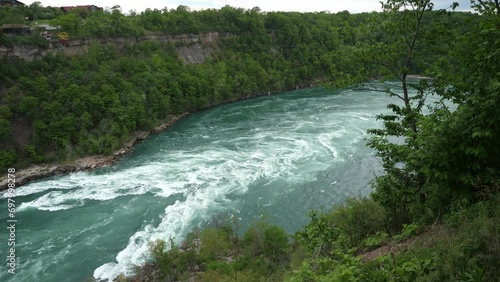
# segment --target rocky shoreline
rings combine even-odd
[[[405,77],[412,79],[421,79],[432,80],[433,78],[428,76],[420,75],[408,75]]]
[[[116,151],[111,155],[106,156],[102,155],[98,155],[90,156],[78,159],[67,164],[48,164],[34,165],[15,171],[16,183],[16,187],[26,184],[33,181],[53,176],[68,174],[73,172],[82,171],[87,171],[109,166],[113,164],[130,151],[136,143],[145,139],[151,134],[159,133],[169,127],[182,118],[198,111],[193,111],[177,115],[171,115],[163,122],[149,131],[141,131],[133,133],[131,140],[120,149]],[[212,104],[202,110],[228,103],[254,98],[261,96],[275,94],[294,89],[308,88],[318,86],[315,84],[308,84],[299,86],[292,89],[284,89],[279,91],[249,95],[235,99],[226,100],[216,104]],[[8,180],[6,175],[0,175],[0,192],[7,189]]]
[[[158,126],[149,131],[141,131],[133,133],[131,140],[125,144],[122,148],[116,151],[111,155],[107,156],[103,155],[98,155],[90,156],[78,159],[67,164],[47,164],[35,165],[22,169],[18,170],[14,173],[16,182],[16,188],[29,182],[52,176],[62,175],[79,171],[87,171],[109,166],[115,163],[123,156],[129,152],[137,142],[144,140],[151,134],[158,133],[164,130],[185,116],[189,114],[188,112],[178,115],[173,115],[168,118]],[[7,176],[0,179],[0,191],[6,190],[8,182]]]
[[[120,149],[108,156],[100,155],[89,156],[73,161],[68,164],[47,164],[35,165],[16,171],[15,175],[16,179],[16,187],[20,186],[33,181],[52,176],[62,175],[79,171],[87,171],[109,166],[117,162],[121,157],[129,152],[137,142],[144,140],[151,134],[159,133],[172,125],[179,120],[192,112],[186,112],[179,115],[171,115],[162,123],[149,131],[140,131],[133,133],[131,140]],[[217,104],[213,104],[207,107],[208,108],[219,105],[254,98],[261,96],[275,94],[290,90],[314,87],[318,85],[313,83],[297,86],[294,88],[253,95],[249,95],[235,99],[227,100]],[[6,190],[8,182],[7,176],[0,179],[0,191]],[[433,79],[432,77],[420,75],[407,75],[407,78],[420,79]]]
[[[188,112],[178,115],[171,115],[162,123],[149,131],[141,131],[133,133],[132,139],[120,149],[108,156],[100,155],[89,156],[73,161],[68,164],[47,164],[35,165],[16,171],[15,175],[16,179],[16,187],[20,186],[33,181],[52,176],[62,175],[80,171],[87,171],[109,166],[113,164],[130,151],[136,143],[145,139],[151,134],[159,133],[172,125],[177,121],[190,114],[195,112]],[[235,99],[227,100],[217,104],[212,104],[205,108],[209,108],[214,106],[254,98],[261,96],[275,94],[296,89],[309,88],[319,86],[315,83],[309,83],[311,84],[299,85],[291,89],[285,89],[278,91],[249,95]],[[8,180],[7,177],[1,177],[0,182],[0,192],[7,189]],[[407,75],[407,78],[420,79],[434,79],[431,77],[420,75]]]

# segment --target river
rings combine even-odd
[[[187,116],[163,132],[152,136],[135,146],[133,150],[115,165],[90,172],[81,172],[45,179],[20,187],[16,191],[16,253],[19,263],[15,276],[6,272],[6,267],[1,268],[0,281],[32,282],[81,281],[90,278],[111,279],[121,272],[131,274],[134,266],[144,263],[148,257],[148,243],[155,240],[172,238],[179,243],[190,229],[204,224],[215,216],[234,214],[241,219],[242,232],[253,221],[265,214],[272,223],[279,224],[292,233],[308,222],[307,211],[313,208],[327,207],[341,203],[348,196],[368,195],[371,190],[369,182],[380,170],[380,166],[371,149],[366,147],[367,129],[381,126],[381,122],[375,119],[376,115],[388,111],[386,105],[392,100],[381,92],[346,90],[336,91],[320,88],[312,88],[252,99],[219,106]],[[4,193],[0,201],[2,223],[7,221],[7,204]],[[7,232],[2,232],[0,246],[3,255],[7,253]]]

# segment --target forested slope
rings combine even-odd
[[[76,9],[67,14],[59,14],[56,10],[33,4],[29,7],[12,8],[3,6],[0,10],[0,23],[20,23],[27,16],[32,21],[49,18],[52,24],[59,25],[74,38],[103,38],[152,35],[171,35],[212,32],[227,34],[225,38],[205,47],[214,49],[211,59],[201,64],[187,65],[180,60],[176,48],[182,47],[181,43],[169,44],[146,40],[119,50],[109,45],[93,44],[85,55],[69,57],[48,55],[41,60],[31,62],[10,58],[3,58],[0,67],[0,141],[0,167],[5,168],[14,165],[20,167],[39,162],[61,162],[92,154],[109,154],[127,142],[132,131],[151,129],[168,116],[197,110],[226,101],[302,87],[331,80],[335,58],[331,54],[342,46],[356,43],[355,28],[364,22],[386,20],[384,14],[314,13],[261,13],[258,8],[246,10],[226,6],[219,10],[192,11],[184,6],[169,10],[147,10],[140,14],[125,16],[118,10],[90,13]],[[477,21],[478,17],[471,14],[436,12],[428,15],[433,20],[428,32],[446,31],[441,38],[452,38],[464,30],[464,22]],[[36,35],[10,37],[0,33],[3,45],[45,42]],[[435,46],[435,56],[446,51],[446,46]],[[412,66],[412,72],[422,72],[424,63]],[[425,63],[432,59],[422,58]]]

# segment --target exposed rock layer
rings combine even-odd
[[[201,63],[212,54],[213,50],[208,44],[215,42],[221,38],[229,36],[228,34],[222,34],[216,32],[201,34],[187,34],[171,36],[161,36],[153,35],[138,37],[100,38],[70,39],[65,45],[56,41],[50,42],[48,48],[32,45],[13,45],[8,47],[4,46],[0,46],[0,57],[15,58],[21,58],[28,61],[40,59],[49,54],[62,54],[69,57],[72,56],[86,54],[93,43],[116,46],[120,50],[127,46],[134,45],[142,41],[150,40],[162,43],[175,43],[183,46],[177,48],[180,57],[184,59],[187,63]]]

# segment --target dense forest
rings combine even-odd
[[[310,213],[311,222],[292,236],[265,220],[256,223],[240,238],[237,220],[218,221],[202,230],[193,230],[181,248],[161,241],[150,246],[155,262],[139,271],[135,279],[153,281],[185,281],[195,276],[202,281],[498,281],[500,277],[500,208],[499,188],[500,148],[496,142],[500,137],[500,6],[497,1],[471,1],[475,13],[463,13],[433,9],[432,0],[388,0],[383,3],[383,12],[354,14],[263,12],[257,8],[246,10],[227,6],[217,10],[191,11],[187,6],[123,15],[117,7],[107,11],[93,13],[76,9],[66,14],[37,4],[17,9],[0,8],[0,23],[23,23],[47,19],[74,37],[137,37],[154,34],[194,34],[216,32],[228,35],[208,47],[215,51],[203,64],[186,64],[178,55],[176,45],[145,40],[122,49],[94,44],[85,56],[49,56],[33,62],[3,58],[0,67],[0,167],[23,166],[38,162],[61,162],[91,154],[109,154],[123,145],[133,131],[150,129],[171,115],[198,110],[227,101],[320,83],[333,88],[349,87],[379,91],[393,97],[392,114],[378,116],[385,126],[372,130],[368,145],[376,151],[386,172],[372,182],[374,190],[369,198],[347,200],[345,204]],[[5,45],[43,42],[35,35],[14,38],[1,34],[0,42]],[[15,128],[22,124],[30,134],[22,143],[16,139]],[[443,99],[438,103],[427,106],[424,99],[433,92]],[[386,89],[376,89],[370,82],[375,79],[391,81]],[[423,74],[433,79],[410,80],[409,74]],[[369,256],[385,247],[389,250]]]
[[[128,141],[132,131],[150,129],[170,115],[199,110],[212,105],[254,95],[276,92],[328,81],[335,71],[335,54],[345,46],[356,44],[357,28],[369,22],[382,23],[391,15],[372,13],[350,15],[347,11],[335,14],[321,13],[261,13],[258,8],[246,10],[226,6],[218,10],[191,11],[184,6],[169,10],[149,10],[137,15],[125,16],[117,9],[90,13],[77,8],[63,15],[57,9],[42,7],[37,2],[28,7],[12,8],[8,6],[0,8],[0,23],[25,23],[27,17],[32,23],[49,19],[52,25],[59,26],[72,37],[132,37],[146,34],[165,34],[169,35],[214,32],[228,35],[207,47],[214,50],[210,59],[201,64],[187,65],[179,58],[175,44],[164,44],[148,40],[140,40],[138,44],[119,50],[115,47],[96,44],[90,47],[88,54],[68,58],[61,55],[51,56],[32,62],[2,58],[0,70],[1,113],[0,118],[0,169],[14,165],[20,167],[39,162],[62,162],[93,154],[110,154]],[[435,33],[442,40],[451,39],[465,32],[467,22],[480,21],[475,14],[434,11],[427,16],[433,25],[426,26],[426,33]],[[37,34],[13,37],[2,33],[0,41],[7,45],[19,42],[47,42]],[[435,60],[431,55],[410,66],[413,73],[421,73],[425,64]],[[429,46],[441,50],[427,50],[439,57],[447,51],[446,46]],[[387,33],[380,33],[380,37],[388,37]],[[345,71],[354,66],[347,64]]]

